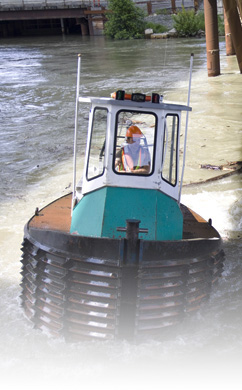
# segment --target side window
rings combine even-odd
[[[92,128],[91,140],[89,148],[88,164],[87,169],[87,179],[90,180],[94,178],[103,174],[104,170],[104,161],[105,145],[105,141],[107,125],[107,109],[101,108],[95,108],[93,119]]]
[[[177,181],[177,155],[178,151],[177,149],[178,141],[177,137],[178,133],[178,127],[179,121],[177,115],[168,114],[165,119],[164,136],[163,148],[162,171],[162,178],[166,181],[170,183],[171,185],[175,186]]]
[[[153,170],[155,134],[157,119],[153,113],[141,112],[122,110],[117,113],[116,122],[116,134],[114,154],[114,161],[113,165],[115,173],[120,174],[128,174],[147,175],[151,174]]]

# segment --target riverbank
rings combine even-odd
[[[172,30],[174,26],[174,22],[172,16],[173,15],[172,12],[167,11],[170,13],[164,14],[157,14],[155,13],[145,17],[145,21],[147,22],[151,22],[157,24],[159,24],[167,28],[167,31]]]

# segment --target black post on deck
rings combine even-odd
[[[128,219],[126,222],[126,227],[118,227],[116,231],[121,231],[126,232],[126,236],[124,244],[124,251],[122,271],[121,301],[120,308],[119,328],[118,326],[119,337],[129,340],[134,339],[135,324],[137,299],[138,283],[138,272],[140,240],[138,236],[140,232],[147,233],[148,230],[139,228],[140,221],[135,219]]]

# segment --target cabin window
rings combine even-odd
[[[97,177],[102,175],[104,171],[105,144],[106,133],[107,125],[107,109],[101,108],[95,108],[93,116],[92,128],[91,139],[90,143],[88,160],[87,171],[87,179],[90,180]]]
[[[113,168],[116,174],[150,175],[153,171],[153,167],[155,146],[155,137],[157,118],[155,114],[147,112],[142,112],[124,110],[117,112],[116,125],[116,132]]]
[[[177,151],[178,145],[178,127],[179,121],[177,115],[167,114],[165,120],[164,132],[163,147],[162,170],[162,178],[169,183],[175,187],[177,180],[177,161],[178,149]]]

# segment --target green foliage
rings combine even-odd
[[[205,25],[204,12],[201,11],[196,14],[196,20],[198,32],[200,30],[205,31]]]
[[[222,15],[218,15],[218,29],[219,35],[223,35],[225,34],[224,21],[222,17],[220,16]]]
[[[159,9],[154,12],[158,15],[168,15],[169,13],[170,12],[166,9]]]
[[[167,29],[167,28],[160,24],[155,23],[151,22],[147,22],[145,26],[146,29],[152,29],[154,33],[162,33],[168,30]]]
[[[175,15],[172,15],[172,16],[174,23],[174,27],[176,30],[179,36],[193,36],[197,35],[198,31],[201,30],[205,30],[204,14],[202,12],[198,12],[197,15],[194,10],[187,10],[183,7],[182,6],[182,10]]]
[[[106,36],[116,39],[124,39],[139,38],[143,38],[144,34],[145,25],[144,18],[144,13],[140,8],[136,7],[132,0],[109,0],[109,9],[113,12],[107,15],[108,20],[105,24],[104,32]]]
[[[186,11],[183,6],[182,11],[181,11],[176,15],[172,15],[174,22],[174,28],[176,29],[179,36],[194,36],[198,34],[199,30],[205,31],[205,24],[204,13],[202,12],[195,13],[194,10],[190,10]],[[224,24],[223,19],[219,14],[218,17],[218,29],[219,35],[224,35]]]

